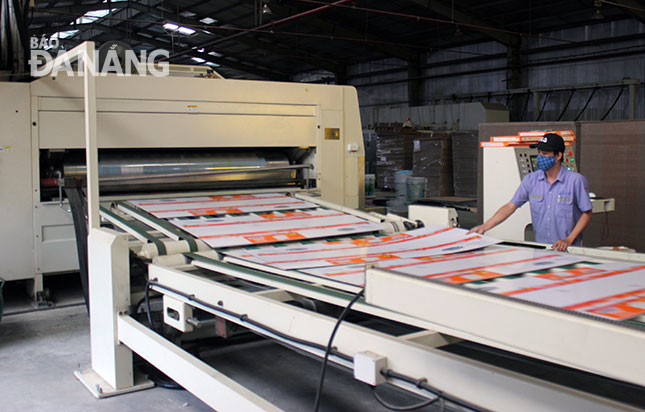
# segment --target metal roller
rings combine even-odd
[[[100,153],[99,171],[101,192],[182,190],[204,188],[273,187],[293,185],[298,181],[297,169],[304,167],[290,165],[286,154],[278,152],[230,152],[208,153],[190,151],[182,152],[145,152],[140,153],[122,152]],[[64,163],[64,177],[77,177],[85,175],[85,161],[77,160]]]

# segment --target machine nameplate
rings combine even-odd
[[[325,140],[340,140],[340,129],[338,128],[325,128],[324,131],[324,136]]]

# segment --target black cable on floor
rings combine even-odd
[[[326,350],[321,369],[321,372],[318,385],[314,407],[314,412],[317,412],[319,408],[327,365],[330,352],[332,351],[332,344],[338,329],[340,325],[343,321],[349,312],[354,303],[364,294],[364,288],[358,292],[344,309],[337,321],[330,337]]]

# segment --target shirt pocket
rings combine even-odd
[[[544,198],[543,194],[539,193],[530,193],[529,196],[529,204],[530,204],[532,208],[538,207],[538,208],[543,206],[544,202]]]
[[[569,218],[573,216],[573,193],[559,193],[556,198],[556,215],[565,218]]]

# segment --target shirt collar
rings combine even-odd
[[[564,176],[567,171],[566,167],[561,163],[559,172],[556,178],[556,181],[564,182]]]
[[[561,163],[559,172],[554,182],[557,181],[564,182],[564,175],[567,171],[565,167]],[[540,169],[540,170],[536,171],[538,172],[537,179],[540,180],[545,180],[546,178],[546,172]]]

